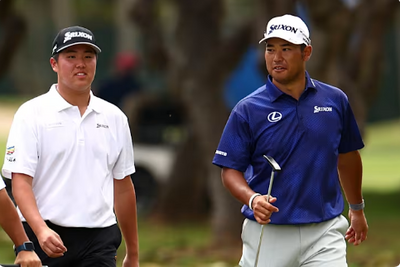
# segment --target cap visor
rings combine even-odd
[[[304,44],[302,43],[307,44],[302,40],[293,40],[291,37],[277,34],[276,35],[272,34],[267,37],[265,37],[259,41],[259,44],[267,40],[268,39],[274,38],[278,38],[284,40],[293,44],[297,45]]]
[[[259,41],[259,45],[260,44],[266,40],[269,39],[265,37],[263,38]]]
[[[64,46],[57,50],[57,51],[53,54],[58,53],[67,48],[73,46],[77,45],[82,44],[88,45],[95,49],[97,53],[101,53],[101,49],[97,46],[91,43],[87,42],[77,42],[75,43],[74,43]]]

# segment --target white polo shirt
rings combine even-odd
[[[2,171],[4,177],[11,178],[13,173],[22,173],[33,177],[33,190],[40,214],[44,220],[49,220],[55,224],[67,227],[106,227],[116,223],[116,219],[113,210],[113,179],[121,179],[135,172],[132,140],[127,118],[119,108],[95,96],[91,93],[89,106],[82,117],[77,106],[73,106],[64,100],[57,91],[57,85],[53,85],[47,93],[37,97],[23,104],[16,113],[9,134],[4,164]],[[18,209],[21,219],[25,220]]]
[[[5,188],[5,184],[2,178],[0,176],[0,190],[4,189]]]

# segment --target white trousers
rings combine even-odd
[[[269,224],[264,226],[264,230],[262,242],[259,255],[258,267],[347,267],[346,256],[346,243],[344,236],[349,226],[347,219],[341,215],[326,222],[301,225],[275,225]],[[242,257],[239,263],[240,267],[254,267],[259,241],[261,230],[261,225],[254,221],[245,219],[242,229],[243,252]]]

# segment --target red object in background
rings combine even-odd
[[[118,54],[115,59],[115,65],[118,71],[123,71],[132,70],[136,68],[139,60],[137,55],[133,53],[129,52],[124,52]]]

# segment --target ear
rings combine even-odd
[[[50,64],[54,72],[58,72],[58,64],[56,60],[52,57],[50,59]]]
[[[309,45],[305,47],[303,52],[304,54],[304,61],[308,61],[310,58],[312,54],[312,50],[313,50],[311,45]]]

